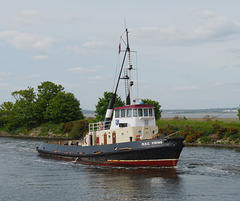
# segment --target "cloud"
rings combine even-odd
[[[39,78],[41,76],[38,74],[33,74],[27,77],[31,79]]]
[[[236,64],[232,65],[227,65],[222,67],[222,68],[229,69],[235,69],[240,68],[240,64]]]
[[[3,90],[8,90],[7,87],[8,89],[9,85],[5,83],[0,83],[0,89]]]
[[[99,41],[99,42],[92,41],[90,42],[85,42],[84,44],[80,45],[69,46],[66,48],[67,52],[71,53],[82,54],[97,53],[102,52],[102,49],[106,46],[105,43]]]
[[[207,17],[207,18],[216,16],[217,15],[213,12],[209,10],[203,10],[189,9],[190,13],[192,13],[192,15],[194,15],[198,17]]]
[[[18,12],[15,16],[8,18],[2,18],[0,21],[2,26],[6,27],[7,29],[12,28],[16,29],[20,29],[28,27],[37,28],[35,27],[46,26],[60,24],[67,24],[72,23],[80,18],[78,16],[76,13],[70,12],[65,12],[57,13],[53,12],[49,13],[45,11],[41,11],[32,9],[25,9]],[[87,19],[85,18],[81,18],[85,20]]]
[[[32,10],[28,9],[29,10],[24,10],[20,11],[20,13],[15,17],[10,18],[8,21],[9,21],[11,26],[19,26],[17,27],[21,26],[32,25],[36,25],[36,17],[40,16],[40,12],[36,10]]]
[[[0,40],[1,40],[10,45],[18,49],[23,50],[45,51],[47,51],[52,45],[56,40],[55,38],[46,36],[41,36],[36,34],[20,32],[16,31],[1,31],[0,34]]]
[[[96,69],[91,69],[79,67],[74,67],[76,68],[70,68],[65,70],[66,72],[75,73],[88,72],[92,72],[90,73],[95,72],[96,72]]]
[[[82,47],[87,47],[91,48],[102,47],[104,46],[104,43],[102,42],[97,42],[93,41],[91,42],[87,42],[82,45]]]
[[[89,80],[105,80],[105,77],[98,75],[97,75],[93,77],[89,77]]]
[[[32,56],[32,59],[35,60],[45,60],[49,57],[45,55],[35,55],[37,56]]]
[[[224,16],[218,16],[208,20],[205,24],[199,25],[191,30],[190,30],[189,34],[186,34],[186,36],[189,36],[189,39],[196,40],[203,40],[207,41],[212,40],[217,40],[225,38],[236,34],[240,34],[240,27],[238,24],[231,22]]]
[[[135,30],[136,34],[140,40],[144,42],[153,44],[157,45],[162,44],[183,44],[181,45],[193,44],[205,42],[218,41],[222,40],[231,39],[232,36],[240,34],[240,24],[229,20],[225,16],[217,15],[210,11],[204,10],[202,11],[197,11],[193,13],[189,17],[191,20],[192,24],[188,23],[188,27],[182,26],[171,25],[167,27],[160,27],[156,26],[148,27],[142,27],[137,30]]]
[[[219,82],[215,82],[214,85],[216,86],[220,86],[223,85]]]
[[[27,9],[19,11],[16,16],[14,16],[8,17],[3,15],[0,20],[0,24],[2,29],[22,29],[28,27],[38,27],[41,23],[41,18],[46,15],[41,15],[41,13],[39,11],[30,9]]]
[[[47,16],[44,18],[44,22],[49,22],[49,19],[51,23],[56,24],[56,23],[65,24],[73,23],[75,21],[79,20],[79,16],[76,15],[76,13],[70,12],[67,12],[63,13],[59,14],[61,15],[57,14],[53,14],[53,15],[51,14]],[[83,19],[85,19],[84,17]]]
[[[240,48],[230,48],[232,49],[228,49],[227,52],[239,55],[240,51]]]
[[[97,75],[96,77],[95,75],[95,79],[98,80],[104,80],[105,78],[105,77]]]
[[[183,91],[187,91],[198,90],[199,88],[199,86],[179,86],[181,87],[177,87],[173,88],[174,90]]]
[[[86,69],[81,67],[77,67],[75,68],[70,68],[65,70],[65,71],[73,73],[77,73],[86,71]]]
[[[0,78],[5,78],[11,76],[11,73],[4,72],[0,72]]]

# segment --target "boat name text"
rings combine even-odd
[[[142,146],[155,145],[159,144],[163,144],[163,141],[156,141],[152,142],[145,142],[141,143]]]

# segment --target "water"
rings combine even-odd
[[[39,140],[32,140],[9,138],[0,137],[0,200],[29,201],[42,201],[47,200],[51,201],[62,200],[161,200],[165,201],[180,200],[202,201],[203,200],[232,201],[239,200],[240,194],[240,149],[232,148],[188,147],[184,147],[177,168],[111,168],[83,165],[73,162],[68,162],[43,158],[37,155],[35,147],[39,145]]]

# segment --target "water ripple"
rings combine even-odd
[[[15,200],[38,201],[47,200],[51,201],[60,200],[159,200],[167,201],[172,200],[217,200],[221,201],[230,200],[237,200],[240,196],[238,187],[240,186],[240,167],[239,163],[240,155],[239,149],[200,147],[185,147],[182,152],[177,168],[122,168],[100,167],[88,165],[84,165],[77,163],[43,158],[37,155],[36,148],[39,144],[39,140],[32,140],[8,138],[0,138],[0,188],[2,193],[0,193],[0,200]]]

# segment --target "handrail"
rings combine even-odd
[[[111,121],[103,121],[105,122],[90,123],[89,126],[89,132],[98,131],[109,129],[111,125]]]

